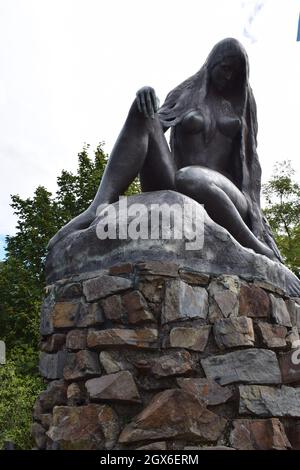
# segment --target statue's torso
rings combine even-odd
[[[180,123],[176,126],[175,133],[175,156],[178,169],[186,166],[195,165],[199,165],[207,167],[219,172],[231,178],[231,174],[230,169],[233,165],[232,159],[233,155],[234,143],[241,131],[241,121],[234,112],[229,102],[224,100],[221,102],[220,100],[213,103],[211,116],[205,118],[201,109],[190,111],[185,115]]]

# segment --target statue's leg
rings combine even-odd
[[[112,203],[117,201],[120,195],[122,195],[137,175],[140,174],[142,187],[143,191],[151,191],[161,189],[175,189],[175,165],[165,137],[162,126],[156,114],[153,118],[148,118],[138,111],[136,100],[134,100],[124,125],[112,151],[98,190],[97,194],[91,206],[96,209],[101,204]]]
[[[134,100],[123,127],[112,151],[95,198],[88,209],[65,225],[50,241],[49,248],[60,239],[77,230],[87,228],[95,218],[98,210],[105,205],[116,202],[140,172],[141,176],[142,190],[149,191],[160,189],[175,189],[175,166],[161,125],[157,115],[152,118],[148,118],[138,111],[136,100]]]
[[[248,205],[244,196],[234,184],[227,178],[218,172],[201,166],[191,166],[180,169],[176,174],[176,186],[178,191],[193,198],[203,205],[209,215],[214,221],[228,230],[241,245],[252,249],[256,252],[267,256],[272,259],[276,259],[273,251],[255,237],[245,222],[248,214]]]

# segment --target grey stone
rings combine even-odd
[[[49,293],[46,297],[42,304],[41,308],[40,325],[40,334],[43,336],[52,334],[54,331],[51,314],[55,304],[55,294],[54,289],[51,289]]]
[[[118,418],[113,410],[107,405],[90,404],[83,406],[70,407],[64,406],[58,406],[54,408],[52,425],[47,434],[54,443],[58,445],[61,450],[92,450],[111,449],[114,447],[119,431],[119,427]]]
[[[271,306],[271,315],[275,322],[280,325],[288,327],[291,327],[292,325],[288,309],[287,308],[286,304],[282,298],[276,297],[272,294],[270,294]]]
[[[209,301],[209,319],[212,324],[217,320],[231,316],[237,316],[239,308],[239,301],[240,281],[237,276],[233,276],[223,275],[214,280],[212,280],[209,286],[208,290],[210,298]]]
[[[253,324],[251,319],[246,317],[235,317],[218,320],[214,323],[213,330],[215,339],[218,347],[222,349],[231,348],[239,346],[253,346],[255,341],[254,335]]]
[[[85,384],[90,400],[94,401],[101,400],[106,400],[127,403],[140,403],[141,399],[132,374],[128,370],[119,372],[101,377],[88,380]]]
[[[287,328],[283,326],[279,325],[271,324],[263,322],[259,322],[257,326],[261,336],[264,344],[269,348],[282,348],[286,346],[286,342]]]
[[[286,302],[287,308],[289,312],[292,325],[296,327],[300,333],[300,299],[299,301],[291,300],[293,299],[288,299]]]
[[[177,376],[189,374],[193,371],[193,364],[191,354],[187,351],[180,351],[168,354],[163,356],[158,359],[151,361],[151,373],[156,377],[164,377]]]
[[[284,426],[276,417],[272,419],[238,419],[233,421],[233,429],[230,435],[230,442],[233,447],[239,450],[288,450],[291,446],[285,433]]]
[[[204,351],[208,341],[209,335],[211,328],[208,324],[197,328],[187,327],[175,327],[171,329],[170,336],[170,346],[176,348],[184,348],[189,349],[195,351]]]
[[[174,321],[182,321],[190,319],[200,319],[198,318],[206,319],[208,312],[208,295],[206,289],[198,286],[191,286],[184,282],[178,279],[178,280],[167,281],[166,286],[165,299],[162,314],[162,323],[166,323]]]
[[[240,396],[239,413],[242,414],[250,414],[262,417],[287,417],[300,418],[300,389],[289,387],[284,385],[280,388],[274,388],[266,386],[250,385],[239,385],[239,392]]]
[[[273,351],[261,349],[245,349],[228,353],[224,355],[212,356],[201,360],[201,364],[207,377],[215,380],[222,385],[239,382],[258,384],[277,384],[281,383],[281,375],[276,355]]]
[[[129,289],[132,285],[131,281],[123,277],[111,276],[103,274],[103,275],[97,277],[83,282],[83,292],[88,302],[92,302],[123,291]]]
[[[40,414],[47,412],[52,412],[53,406],[64,405],[67,403],[67,386],[63,380],[54,380],[49,383],[46,389],[41,392],[38,399],[37,403],[40,407],[39,420],[41,420]]]
[[[31,434],[36,444],[38,449],[43,450],[41,449],[45,449],[46,445],[46,441],[47,437],[46,436],[46,432],[44,428],[43,428],[41,424],[34,422],[31,426]]]
[[[72,282],[74,283],[69,283],[58,288],[56,294],[56,302],[60,301],[73,300],[76,298],[80,298],[82,295],[82,287],[81,283],[77,282]]]
[[[66,362],[67,354],[65,351],[60,351],[54,354],[50,354],[42,352],[40,355],[39,368],[40,374],[44,377],[48,379],[59,379],[63,377],[63,370]]]
[[[126,444],[148,440],[157,441],[168,439],[180,439],[191,441],[202,439],[209,442],[213,442],[217,441],[223,432],[227,422],[225,419],[206,409],[205,405],[198,400],[195,396],[183,390],[175,389],[166,390],[154,396],[151,401],[133,421],[124,428],[119,437],[119,442]]]
[[[242,284],[240,288],[239,303],[239,315],[243,315],[249,317],[258,318],[265,317],[269,317],[270,313],[270,300],[268,294],[261,288],[255,285],[249,284]]]
[[[126,364],[120,359],[115,357],[113,352],[103,351],[102,351],[99,356],[101,365],[107,374],[112,374],[120,371],[125,369],[126,368]]]
[[[96,302],[94,303],[86,303],[82,302],[78,310],[77,315],[76,322],[76,326],[80,328],[98,326],[104,323],[104,317],[102,309],[100,304]]]
[[[207,286],[210,280],[210,276],[207,274],[195,271],[188,269],[180,268],[179,271],[179,275],[182,280],[190,284],[201,286]]]
[[[64,345],[66,340],[66,335],[64,334],[56,333],[58,334],[53,334],[45,339],[45,340],[41,342],[40,347],[41,351],[45,352],[52,353],[56,352],[63,348]]]
[[[125,329],[116,329],[98,330],[89,330],[87,340],[88,347],[94,349],[100,350],[108,348],[112,348],[129,347],[139,349],[158,348],[158,333],[157,329],[147,328],[133,330]]]
[[[145,299],[139,291],[135,290],[124,295],[122,299],[122,302],[126,310],[128,317],[128,322],[131,324],[138,324],[148,322],[153,322],[154,318],[152,314],[149,310],[149,308]]]
[[[294,349],[299,348],[300,344],[300,339],[298,329],[295,325],[287,334],[286,338],[286,342],[289,348]]]
[[[97,353],[86,350],[81,350],[76,353],[69,353],[67,357],[67,361],[63,373],[65,380],[70,381],[75,381],[80,379],[93,377],[101,375],[101,370],[98,355]]]
[[[69,332],[68,332],[66,340],[66,348],[72,350],[76,350],[85,349],[87,345],[87,331],[83,330],[76,329]]]
[[[85,399],[85,393],[84,393],[82,385],[74,382],[69,385],[67,389],[67,401],[69,406],[76,406],[81,405],[84,403]]]
[[[218,405],[226,402],[233,396],[232,390],[228,387],[222,387],[212,379],[200,378],[178,378],[177,381],[178,385],[184,390],[193,394],[201,401],[204,402],[208,405]]]
[[[101,304],[105,317],[110,320],[115,322],[124,323],[126,319],[126,311],[122,303],[122,300],[120,295],[113,295],[101,300]]]
[[[241,246],[228,232],[209,217],[203,207],[189,197],[174,191],[157,191],[127,197],[127,206],[130,210],[131,204],[142,203],[149,209],[145,221],[148,225],[151,212],[150,208],[156,204],[158,216],[160,211],[161,204],[165,203],[180,208],[175,217],[182,217],[184,204],[188,203],[199,217],[195,222],[199,227],[203,227],[203,232],[198,235],[199,244],[203,241],[202,249],[192,250],[187,245],[196,233],[185,230],[181,238],[168,240],[162,239],[141,239],[133,240],[129,237],[124,240],[120,238],[101,240],[97,237],[97,230],[98,224],[117,224],[121,230],[128,228],[128,221],[127,212],[121,210],[118,201],[113,205],[116,210],[116,217],[108,217],[98,216],[88,228],[70,234],[56,243],[48,253],[46,261],[46,279],[48,284],[62,278],[103,269],[116,264],[145,261],[160,261],[164,266],[166,262],[178,264],[196,271],[219,275],[225,273],[253,279],[263,280],[281,288],[290,295],[296,297],[300,297],[300,284],[295,275],[284,266]],[[183,219],[184,228],[192,227],[188,220]]]

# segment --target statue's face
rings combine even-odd
[[[234,86],[241,73],[241,58],[234,56],[229,56],[223,58],[221,62],[217,63],[213,68],[211,72],[211,79],[212,83],[217,90],[221,92],[234,88]]]

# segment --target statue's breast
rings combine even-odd
[[[205,124],[204,117],[200,110],[194,110],[188,112],[184,117],[181,123],[182,129],[185,133],[191,134],[195,134],[202,133],[205,128]],[[216,120],[216,125],[218,129],[223,135],[232,139],[236,136],[241,129],[241,120],[236,116],[231,114],[230,116],[218,116]]]

